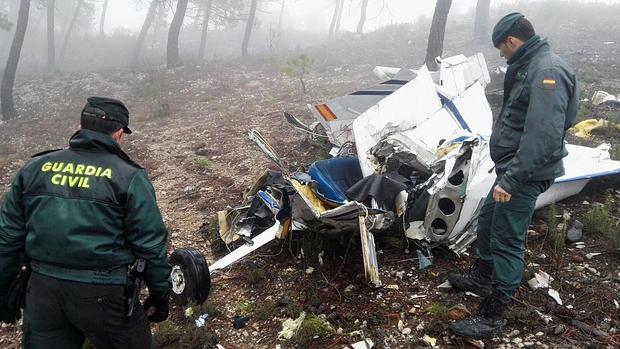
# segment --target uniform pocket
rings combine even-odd
[[[514,128],[511,125],[511,121],[512,115],[509,110],[506,115],[502,121],[502,123],[499,136],[497,140],[496,144],[501,147],[516,150],[519,145],[522,133],[522,129]]]

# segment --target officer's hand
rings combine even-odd
[[[493,193],[493,197],[496,202],[504,203],[510,201],[512,195],[506,191],[498,185],[497,184],[494,188]]]
[[[0,322],[10,324],[15,324],[21,317],[21,312],[20,310],[14,311],[9,310],[6,304],[2,304],[4,305],[0,305]]]
[[[148,322],[161,322],[167,319],[169,312],[169,306],[168,297],[165,297],[165,299],[157,299],[151,296],[149,296],[146,300],[143,306],[145,311],[147,314],[151,307],[154,307],[154,310],[152,314],[148,316]]]

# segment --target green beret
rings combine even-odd
[[[492,37],[493,45],[496,47],[505,40],[508,35],[508,33],[517,20],[525,17],[523,14],[516,12],[507,15],[500,19],[498,23],[495,26],[492,33]]]

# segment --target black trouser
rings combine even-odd
[[[152,348],[152,336],[143,307],[137,306],[131,319],[125,316],[124,293],[124,286],[116,285],[99,285],[60,280],[32,272],[27,291],[23,330],[23,348],[42,348],[81,349],[86,337],[97,349],[118,348]]]

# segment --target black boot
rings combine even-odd
[[[493,268],[492,264],[483,261],[479,259],[477,259],[473,266],[463,274],[457,273],[451,273],[448,275],[448,279],[451,285],[456,289],[463,291],[470,291],[482,297],[485,297],[491,294],[492,290],[492,280]]]
[[[450,326],[451,331],[458,336],[476,339],[486,339],[499,336],[502,332],[506,321],[502,318],[509,302],[503,299],[497,290],[492,290],[491,295],[483,299],[481,303],[479,314],[463,320],[452,322]]]

